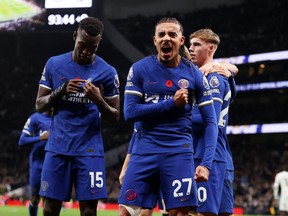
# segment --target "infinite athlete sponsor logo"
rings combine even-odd
[[[48,189],[49,185],[47,181],[42,181],[41,184],[41,189],[42,191],[46,191]]]
[[[133,189],[128,189],[125,194],[125,196],[128,201],[132,201],[136,199],[137,198],[137,194],[135,190]]]
[[[88,103],[92,103],[92,101],[87,98],[86,98],[84,93],[80,93],[78,92],[74,94],[70,94],[63,96],[63,99],[70,102],[79,103],[83,103],[87,104]]]

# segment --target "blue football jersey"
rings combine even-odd
[[[231,97],[231,93],[229,84],[228,79],[216,73],[210,73],[207,78],[209,85],[212,91],[213,100],[214,102],[214,106],[217,118],[218,126],[218,133],[217,144],[214,157],[214,160],[218,161],[227,162],[227,152],[226,146],[228,145],[226,131],[227,126],[228,122],[228,114]],[[193,131],[192,129],[194,144],[195,154],[195,158],[202,159],[204,154],[205,149],[203,148],[204,144],[205,137],[203,136],[204,132],[204,127],[199,110],[196,106],[192,113],[193,118],[192,119],[192,123]]]
[[[232,154],[230,146],[228,141],[227,132],[227,128],[228,122],[225,127],[225,129],[223,129],[223,133],[225,133],[224,137],[225,137],[227,157],[226,169],[229,170],[234,170],[234,166]],[[232,103],[236,96],[237,95],[236,84],[235,80],[233,76],[230,76],[228,80],[230,86],[231,92],[231,98],[230,103]],[[228,114],[227,116],[227,123],[228,121]]]
[[[30,167],[37,168],[42,168],[43,163],[45,154],[45,150],[44,150],[47,140],[40,140],[40,135],[45,132],[49,131],[51,123],[51,116],[50,116],[45,113],[41,113],[41,114],[36,112],[30,116],[26,122],[22,131],[22,133],[19,140],[19,145],[22,146],[27,145],[31,145],[31,149],[29,157],[29,163]]]
[[[84,96],[83,89],[75,94],[67,94],[58,100],[53,107],[54,109],[54,113],[51,125],[51,136],[46,146],[46,150],[59,154],[75,156],[103,156],[104,154],[103,144],[101,130],[101,114],[97,106]],[[117,73],[114,67],[105,62],[101,57],[97,56],[92,64],[84,65],[80,65],[72,60],[72,52],[52,57],[46,63],[39,85],[43,87],[52,90],[54,90],[70,79],[83,79],[93,83],[96,86],[100,88],[103,95],[103,97],[113,97],[119,95],[119,81]]]
[[[230,146],[228,140],[226,133],[226,131],[227,125],[225,129],[224,128],[225,132],[225,137],[226,147],[226,151],[227,155],[226,153],[227,158],[225,159],[227,159],[226,164],[226,169],[229,170],[234,170],[234,167],[233,158]]]
[[[215,113],[211,105],[213,102],[210,89],[207,80],[197,68],[193,64],[183,58],[176,68],[167,68],[158,61],[156,55],[152,55],[141,60],[133,64],[129,71],[125,88],[124,107],[124,116],[127,121],[137,121],[138,132],[137,141],[133,148],[132,153],[139,154],[170,153],[193,151],[192,145],[191,126],[191,112],[194,101],[200,106],[210,105],[212,109],[203,110],[204,116],[209,116],[212,124],[215,119]],[[189,90],[189,103],[183,108],[177,108],[174,102],[173,97],[176,91],[183,87]]]
[[[139,131],[138,129],[137,122],[135,122],[134,125],[133,133],[130,140],[128,148],[128,150],[127,154],[131,154],[132,152],[133,146],[134,148],[134,143],[137,141],[138,137],[138,131]]]

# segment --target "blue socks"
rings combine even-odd
[[[29,215],[32,216],[37,216],[38,212],[38,206],[32,206],[30,202],[28,209],[29,207]]]

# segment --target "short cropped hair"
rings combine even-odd
[[[156,26],[155,27],[155,31],[156,33],[156,28],[159,24],[164,23],[171,22],[169,23],[174,23],[180,26],[180,30],[183,36],[184,34],[184,32],[182,24],[175,18],[167,17],[165,17],[163,18],[157,22]]]
[[[92,17],[87,17],[83,19],[82,19],[79,24],[78,30],[83,30],[88,34],[92,36],[102,35],[104,31],[104,24],[98,18]]]
[[[206,42],[214,44],[217,46],[220,44],[220,40],[219,36],[210,29],[208,28],[204,28],[206,29],[201,29],[196,31],[190,35],[190,40],[194,38],[198,38]]]

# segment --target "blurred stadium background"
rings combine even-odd
[[[105,25],[105,35],[97,53],[118,69],[121,85],[121,96],[123,100],[123,90],[127,73],[131,64],[145,55],[150,54],[153,48],[152,37],[155,23],[163,16],[172,16],[177,18],[183,23],[186,39],[195,30],[208,27],[220,35],[221,43],[215,57],[220,61],[224,60],[237,64],[239,71],[236,80],[238,87],[238,94],[230,109],[229,128],[229,141],[233,152],[235,167],[235,208],[246,214],[273,214],[270,208],[273,201],[272,186],[275,174],[280,170],[282,164],[288,163],[288,115],[286,111],[288,102],[288,28],[288,1],[282,0],[217,0],[180,0],[176,2],[172,0],[141,0],[136,1],[130,0],[115,1],[109,0],[72,0],[67,5],[67,0],[0,0],[0,7],[0,131],[0,205],[23,202],[28,199],[28,160],[29,148],[20,149],[17,144],[23,126],[27,118],[33,111],[39,81],[45,62],[50,56],[62,53],[73,49],[72,34],[80,19],[88,15],[100,17]],[[132,125],[124,122],[123,117],[118,125],[110,125],[103,122],[103,133],[105,145],[109,198],[103,204],[117,203],[120,188],[118,177],[132,131]]]

